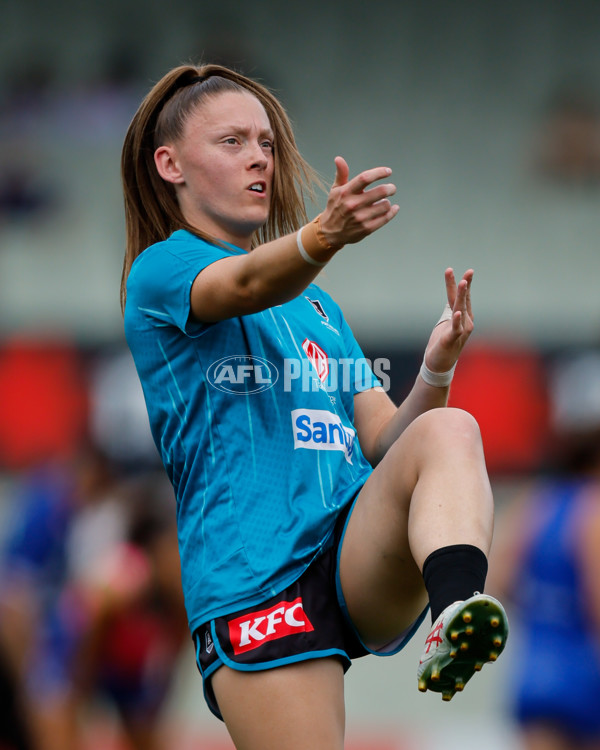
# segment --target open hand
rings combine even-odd
[[[447,372],[453,367],[473,330],[474,325],[471,301],[471,285],[474,273],[472,269],[467,270],[458,284],[455,279],[453,269],[449,268],[445,270],[445,279],[447,298],[447,305],[441,319],[432,331],[425,353],[425,361],[428,368],[434,372]]]
[[[350,180],[348,163],[340,156],[335,158],[336,172],[335,180],[329,194],[326,206],[320,218],[321,229],[326,240],[332,247],[340,247],[345,244],[356,243],[386,224],[397,214],[400,206],[391,204],[389,197],[395,194],[396,187],[392,182],[370,187],[373,183],[391,176],[391,169],[387,167],[379,167],[364,171]]]

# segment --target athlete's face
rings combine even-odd
[[[273,148],[273,132],[264,107],[253,94],[240,92],[224,92],[207,98],[187,119],[182,136],[176,143],[159,148],[155,156],[157,165],[162,176],[175,184],[181,209],[187,221],[207,233],[249,250],[252,235],[268,218],[272,187],[274,165]]]

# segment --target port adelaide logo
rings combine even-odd
[[[211,364],[207,372],[207,381],[215,388],[223,392],[238,395],[255,394],[269,389],[274,386],[279,378],[279,373],[275,365],[263,358],[251,355],[238,355],[223,358]]]
[[[329,317],[326,312],[321,303],[319,299],[312,299],[307,296],[304,296],[313,307],[316,312],[326,321],[328,321]]]

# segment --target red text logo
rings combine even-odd
[[[267,642],[299,632],[309,632],[315,630],[303,609],[302,598],[298,598],[291,602],[283,601],[270,608],[239,617],[229,622],[229,637],[235,654],[237,655],[256,648]]]

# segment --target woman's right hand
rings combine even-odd
[[[374,187],[368,187],[378,181],[391,176],[392,170],[387,167],[379,167],[364,171],[349,181],[349,166],[342,156],[335,157],[336,173],[335,180],[329,194],[326,206],[320,217],[320,225],[325,240],[333,247],[340,247],[345,244],[356,243],[386,224],[398,213],[399,206],[390,202],[389,197],[395,194],[396,186],[392,183],[381,184]]]

